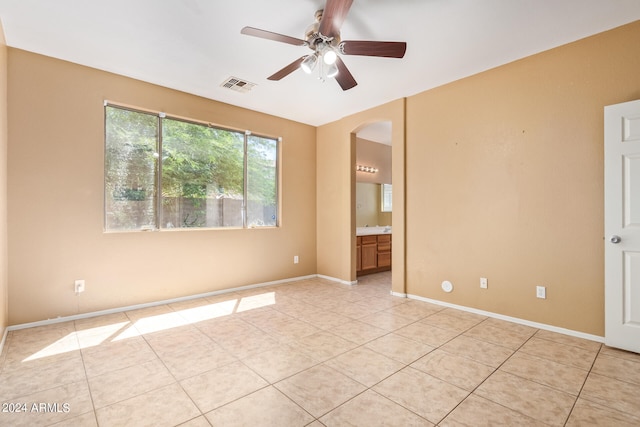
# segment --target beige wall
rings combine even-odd
[[[14,49],[9,49],[9,170],[8,174],[9,224],[9,323],[14,324],[171,298],[316,273],[316,128],[254,112],[92,69]],[[103,103],[104,99],[274,136],[282,136],[282,196],[281,227],[270,229],[103,233]],[[73,288],[74,279],[86,279],[86,292],[76,298]],[[300,264],[293,265],[293,255],[300,256]]]
[[[382,183],[391,184],[392,182],[392,147],[388,145],[374,142],[360,138],[356,138],[356,163],[366,166],[371,166],[379,169],[377,173],[356,172],[356,182]]]
[[[411,294],[602,336],[604,332],[603,191],[603,106],[640,98],[640,21],[629,25],[533,56],[409,98],[407,102],[406,194],[407,248],[407,291]],[[535,285],[547,286],[547,300],[535,299]],[[454,291],[448,295],[439,288],[443,279],[454,283]],[[488,290],[479,289],[479,277],[489,278]]]
[[[355,192],[356,174],[355,170],[356,140],[355,133],[365,125],[379,121],[392,121],[392,168],[394,191],[393,198],[393,230],[394,236],[392,286],[395,292],[404,292],[404,131],[404,119],[405,111],[404,100],[397,100],[319,127],[317,131],[317,234],[318,274],[325,275],[345,281],[352,282],[356,280],[355,247]]]
[[[7,109],[7,48],[5,42],[2,23],[0,20],[0,342],[8,322],[8,270],[7,265],[8,261],[7,248]]]

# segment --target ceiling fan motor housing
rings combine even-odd
[[[339,33],[333,37],[329,37],[322,35],[319,31],[320,25],[323,15],[323,11],[322,9],[315,12],[315,17],[316,21],[308,27],[305,32],[305,39],[309,48],[314,51],[316,51],[321,42],[331,46],[335,48],[340,44],[341,40]]]

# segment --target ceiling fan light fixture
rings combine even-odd
[[[329,48],[324,52],[323,57],[323,59],[324,63],[328,65],[334,65],[337,59],[337,55],[336,53],[333,49]]]
[[[300,66],[305,73],[310,74],[311,74],[315,67],[316,67],[318,60],[318,58],[316,54],[312,54],[312,55],[307,56],[302,62]]]
[[[326,73],[328,79],[329,78],[333,78],[337,76],[339,71],[337,66],[334,61],[334,63],[330,65],[329,66]]]

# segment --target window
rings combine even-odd
[[[133,230],[182,228],[257,227],[278,225],[278,172],[278,140],[180,119],[108,105],[105,108],[105,230]]]
[[[109,230],[154,228],[155,224],[157,155],[158,127],[157,117],[147,114],[107,107],[106,112],[105,188],[106,210],[105,227]]]
[[[381,184],[381,212],[392,212],[392,184]]]

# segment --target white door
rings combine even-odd
[[[640,100],[605,107],[605,262],[605,341],[606,345],[640,353]]]

